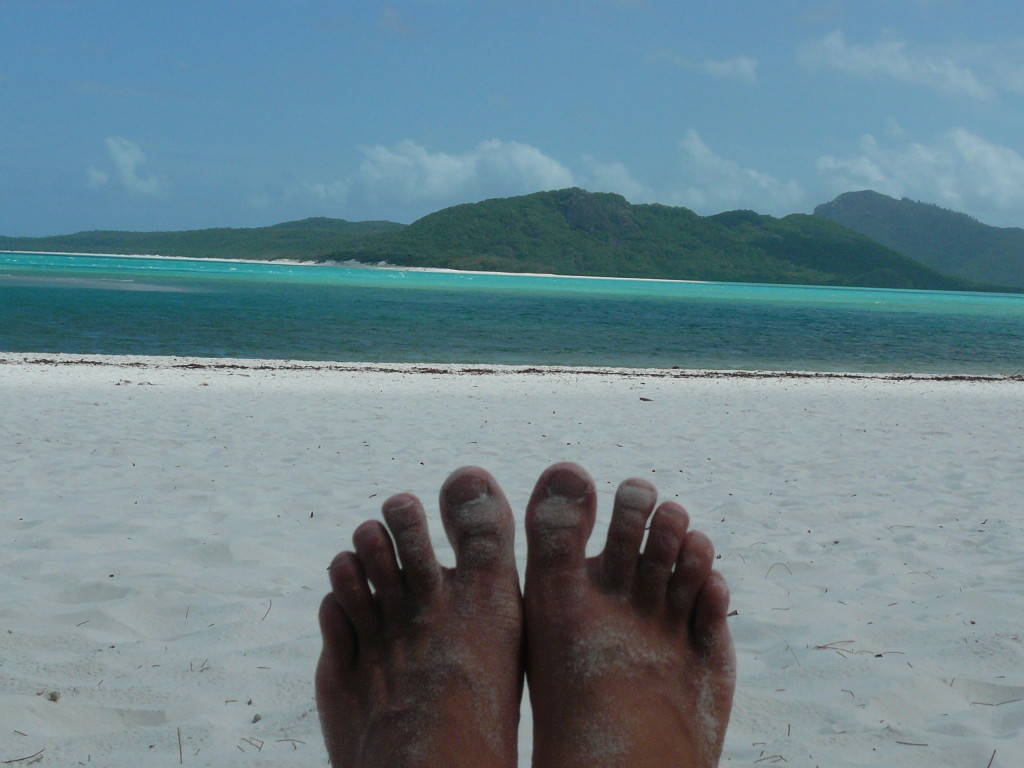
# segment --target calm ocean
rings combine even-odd
[[[993,294],[421,272],[392,269],[167,259],[0,253],[0,351],[93,354],[166,355],[375,362],[432,362],[782,370],[1004,374],[1024,373],[1024,295]]]

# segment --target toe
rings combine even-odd
[[[667,594],[667,587],[683,543],[689,522],[688,513],[680,506],[672,502],[666,502],[659,506],[652,519],[644,551],[637,564],[634,588],[634,596],[638,605],[652,609],[664,606]]]
[[[390,498],[383,504],[382,511],[386,523],[391,531],[405,577],[404,582],[410,591],[421,593],[435,589],[440,579],[440,569],[431,542],[426,516],[422,505],[416,497],[410,494],[398,494]]]
[[[329,568],[329,576],[332,589],[331,593],[347,619],[355,629],[357,647],[362,644],[358,641],[366,642],[377,635],[379,624],[379,612],[372,595],[363,569],[358,557],[353,552],[342,552],[335,557]]]
[[[668,609],[675,618],[688,622],[692,620],[696,598],[710,575],[714,554],[713,545],[706,535],[698,531],[689,531],[683,541],[673,574],[668,584]]]
[[[596,510],[596,496],[594,484],[588,473],[576,464],[560,463],[552,466],[541,475],[527,505],[526,522],[529,567],[551,568],[562,567],[581,567],[585,560],[585,547],[594,526]]]
[[[457,572],[468,572],[479,569],[515,569],[513,544],[514,536],[514,523],[511,510],[503,492],[493,477],[486,471],[477,467],[463,467],[450,475],[441,488],[439,501],[443,524],[455,551]]]
[[[727,619],[730,596],[728,586],[723,576],[716,571],[712,571],[697,595],[693,613],[693,637],[707,647],[712,648],[728,643]]]
[[[357,646],[355,629],[333,593],[328,593],[321,602],[318,616],[322,639],[322,652],[317,666],[316,679],[317,694],[319,699],[321,689],[328,693],[332,688],[337,686],[344,673],[355,661]]]
[[[353,543],[366,574],[378,595],[385,595],[400,588],[402,580],[398,562],[390,536],[386,529],[379,521],[371,520],[361,524],[353,534]]]
[[[645,531],[646,522],[654,508],[658,492],[650,483],[639,479],[629,479],[620,484],[615,497],[605,548],[600,557],[600,573],[606,587],[615,590],[628,589],[632,584]]]
[[[319,611],[319,621],[322,637],[322,649],[315,672],[315,693],[318,710],[323,713],[329,713],[335,710],[342,695],[344,682],[349,675],[357,653],[356,631],[333,593],[329,593],[322,600]]]
[[[343,669],[354,662],[357,647],[355,629],[333,593],[328,593],[321,602],[318,617],[323,643],[323,648],[320,664]]]

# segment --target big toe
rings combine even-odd
[[[581,567],[585,560],[586,544],[594,526],[596,511],[596,494],[593,480],[583,468],[573,463],[558,463],[547,469],[538,480],[527,506],[526,523],[528,550],[528,568]]]
[[[514,548],[514,522],[511,509],[501,488],[491,474],[478,467],[463,467],[450,475],[441,488],[439,501],[444,528],[455,550],[457,571],[465,572],[481,569],[515,569]]]

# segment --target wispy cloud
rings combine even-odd
[[[701,61],[693,60],[672,51],[663,50],[650,55],[652,60],[666,63],[684,70],[697,71],[718,79],[729,80],[750,85],[756,84],[758,80],[758,62],[756,58],[745,56],[736,56],[726,59],[705,59]]]
[[[376,145],[362,149],[363,158],[356,172],[341,181],[303,185],[302,191],[324,200],[367,203],[379,208],[413,210],[421,214],[440,207],[487,197],[508,196],[571,186],[576,183],[573,173],[558,161],[529,145],[495,139],[481,142],[472,149],[460,153],[432,152],[416,142],[405,140],[392,146]]]
[[[709,75],[717,78],[736,81],[747,84],[756,84],[758,77],[757,71],[758,63],[755,58],[744,56],[738,56],[725,60],[706,60],[701,63],[700,69]]]
[[[668,195],[671,202],[692,208],[701,213],[716,213],[728,208],[747,207],[770,213],[790,213],[803,202],[804,194],[802,187],[794,180],[782,181],[767,173],[747,167],[719,155],[706,144],[695,129],[690,129],[680,144],[682,181],[682,186]]]
[[[834,192],[868,188],[897,197],[906,196],[969,210],[1016,214],[1024,205],[1024,158],[1016,150],[990,142],[963,127],[957,127],[946,131],[930,143],[914,142],[897,146],[885,146],[871,134],[861,137],[857,153],[846,157],[824,156],[817,163],[817,170]]]
[[[995,89],[981,81],[972,67],[959,60],[951,54],[924,52],[911,49],[906,41],[897,39],[883,39],[867,45],[848,42],[844,32],[839,30],[822,38],[806,42],[799,48],[799,59],[804,66],[813,69],[832,69],[853,77],[868,79],[888,78],[904,84],[925,87],[955,95],[984,100],[995,96]]]
[[[384,31],[390,34],[403,37],[410,37],[415,36],[416,32],[412,25],[410,25],[399,9],[394,6],[387,6],[382,9],[378,18],[379,27]]]
[[[167,180],[157,175],[144,173],[143,168],[147,162],[146,157],[139,145],[122,137],[108,137],[105,142],[110,160],[113,167],[113,176],[104,170],[91,167],[86,171],[90,186],[99,187],[107,185],[113,177],[125,190],[133,194],[144,196],[155,196],[166,192],[170,186]]]
[[[434,152],[409,139],[390,146],[374,145],[363,149],[360,165],[344,179],[300,184],[290,188],[289,197],[312,200],[344,217],[369,215],[408,221],[447,206],[494,197],[506,197],[573,186],[620,194],[633,203],[658,202],[689,207],[704,215],[739,207],[782,216],[804,206],[806,193],[797,181],[780,179],[717,154],[693,128],[679,142],[668,177],[653,185],[638,177],[622,162],[583,155],[576,169],[528,144],[491,139],[461,153]]]
[[[596,192],[610,192],[622,195],[631,203],[641,203],[655,201],[657,197],[652,189],[635,178],[628,168],[622,163],[617,161],[609,162],[602,162],[591,156],[585,155],[582,159],[587,169],[582,175],[579,182],[588,190]]]
[[[87,168],[87,178],[90,186],[96,188],[104,186],[108,183],[110,178],[109,174],[94,167]]]

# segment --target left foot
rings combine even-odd
[[[507,768],[516,765],[518,719],[523,680],[521,595],[513,552],[514,523],[509,506],[494,478],[482,469],[470,467],[455,471],[441,488],[440,505],[444,526],[457,556],[454,570],[439,565],[432,548],[423,507],[416,497],[404,493],[389,498],[382,509],[390,533],[379,521],[364,522],[354,533],[355,552],[340,552],[329,566],[331,589],[319,608],[323,647],[316,673],[316,699],[331,765],[349,768],[400,768],[436,766],[487,768]]]

